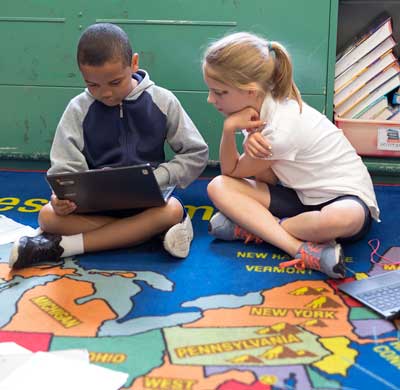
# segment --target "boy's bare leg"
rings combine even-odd
[[[55,213],[53,208],[49,202],[41,210],[39,214],[39,224],[42,230],[51,233],[63,235],[70,235],[84,233],[98,228],[109,223],[113,222],[116,218],[108,216],[84,214],[71,214],[64,216],[60,216]]]
[[[122,219],[105,216],[96,216],[72,214],[65,216],[59,216],[55,214],[50,205],[43,208],[39,217],[40,226],[45,232],[56,233],[62,235],[71,235],[83,233],[84,251],[88,252],[126,247],[134,245],[143,242],[156,235],[165,231],[170,227],[178,223],[182,220],[183,210],[181,203],[176,199],[171,197],[166,206],[150,208],[136,215]]]

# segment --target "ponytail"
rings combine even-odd
[[[278,42],[270,41],[268,44],[270,55],[274,55],[275,59],[274,64],[274,70],[271,78],[270,85],[271,93],[274,99],[279,100],[290,98],[297,101],[301,111],[302,103],[301,95],[293,79],[293,68],[291,59],[286,49]]]

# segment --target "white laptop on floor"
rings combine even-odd
[[[400,270],[389,271],[363,279],[347,283],[343,283],[338,286],[339,289],[367,306],[387,319],[392,319],[400,316]]]

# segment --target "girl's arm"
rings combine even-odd
[[[244,154],[240,155],[237,150],[237,147],[235,134],[238,129],[246,129],[250,131],[266,125],[263,121],[259,120],[259,115],[257,111],[250,107],[244,109],[229,116],[225,119],[220,146],[220,155],[221,173],[229,176],[241,178],[260,175],[271,166],[271,161],[253,158]]]

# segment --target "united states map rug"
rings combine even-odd
[[[76,256],[52,267],[47,266],[11,271],[7,263],[10,244],[0,246],[0,341],[14,341],[33,351],[49,351],[82,347],[89,351],[91,362],[130,374],[123,389],[160,390],[253,390],[370,389],[400,389],[400,342],[396,322],[386,321],[353,300],[338,292],[336,282],[315,271],[278,268],[279,262],[288,257],[270,245],[245,245],[241,242],[224,242],[213,240],[207,233],[207,223],[215,211],[206,194],[208,179],[198,180],[187,189],[179,193],[193,221],[195,236],[189,257],[184,260],[176,260],[163,251],[161,243],[155,240],[134,248]],[[380,239],[380,254],[397,262],[400,258],[398,215],[400,200],[400,186],[377,186],[376,191],[382,212],[382,223],[374,225],[366,240],[345,247],[349,278],[360,277],[397,268],[376,256],[376,265],[370,262],[371,249],[367,242],[372,238]],[[36,227],[38,210],[46,203],[50,193],[42,172],[22,172],[0,171],[0,213],[19,222]]]

